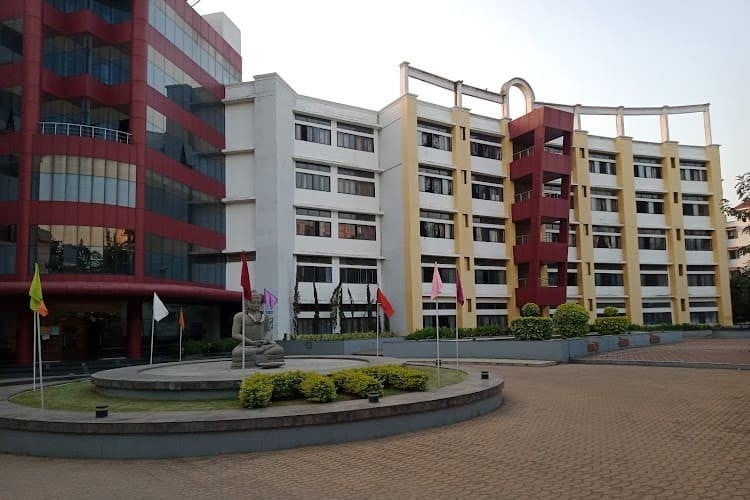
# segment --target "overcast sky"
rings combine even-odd
[[[194,7],[202,14],[223,10],[242,31],[243,80],[251,80],[253,75],[277,72],[300,94],[378,110],[399,96],[399,63],[407,60],[415,67],[478,87],[498,91],[503,83],[516,75],[529,81],[539,101],[573,104],[619,106],[651,106],[711,103],[713,142],[721,145],[724,196],[734,201],[734,177],[750,169],[743,153],[750,128],[742,116],[750,117],[750,1],[641,0],[615,1],[572,0],[560,1],[542,0],[506,1],[380,0],[373,2],[319,0],[315,2],[282,0],[260,2],[239,0],[202,0]],[[686,143],[704,145],[701,115],[670,118],[671,139]],[[658,117],[625,119],[626,134],[642,140],[659,140]],[[582,127],[592,133],[614,136],[614,118],[584,117]],[[452,106],[450,95],[415,83],[409,88],[422,99]],[[478,113],[499,117],[500,109],[471,101],[463,103]],[[523,112],[520,94],[511,94],[511,110],[515,117]]]

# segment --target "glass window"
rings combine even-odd
[[[18,199],[19,158],[17,155],[0,155],[0,201],[13,201]]]

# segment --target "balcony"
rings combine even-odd
[[[42,135],[58,135],[99,139],[117,142],[127,144],[131,143],[132,134],[114,129],[81,124],[56,122],[40,122],[40,130]]]
[[[556,306],[566,302],[567,296],[567,287],[563,286],[552,286],[544,280],[540,280],[532,286],[527,286],[529,281],[525,278],[519,278],[519,286],[516,290],[516,304],[520,307],[527,303],[532,302],[542,306]]]
[[[518,180],[540,170],[545,172],[554,173],[562,175],[570,175],[571,171],[571,156],[563,155],[560,150],[545,147],[540,150],[532,145],[532,147],[519,151],[513,154],[513,160],[510,166],[510,172],[511,180]]]
[[[568,248],[567,244],[555,241],[529,241],[529,235],[519,235],[516,240],[516,244],[513,248],[513,259],[517,264],[530,262],[537,260],[542,263],[567,262],[567,258]]]
[[[538,212],[542,218],[559,220],[568,218],[570,201],[568,198],[561,198],[558,193],[545,193],[541,199],[533,199],[531,191],[515,194],[514,203],[511,208],[512,220],[515,222],[532,218]]]

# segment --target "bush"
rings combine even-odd
[[[527,303],[522,306],[521,311],[521,317],[541,317],[541,309],[537,304],[533,303]]]
[[[623,316],[618,316],[616,317],[604,317],[596,319],[594,325],[595,330],[602,335],[606,335],[610,334],[615,335],[621,335],[627,333],[630,327],[630,324],[628,318]]]
[[[239,400],[243,408],[252,408],[265,407],[269,405],[271,400],[274,384],[271,375],[256,373],[244,379],[240,387],[239,394]]]
[[[551,338],[553,323],[550,318],[532,317],[517,318],[511,322],[511,332],[517,340],[546,340]]]
[[[182,344],[183,355],[194,355],[203,353],[205,343],[201,341],[193,340],[185,340]]]
[[[576,303],[566,303],[558,306],[554,314],[553,320],[559,334],[565,338],[580,337],[585,336],[588,332],[588,323],[589,317],[587,312],[584,307]]]
[[[222,338],[214,342],[210,342],[210,352],[221,353],[225,353],[230,352],[241,342],[231,337],[226,338]]]
[[[383,384],[377,379],[361,370],[355,369],[348,369],[335,372],[330,376],[337,390],[338,391],[362,397],[367,397],[370,392],[376,392],[382,396],[383,392]]]
[[[605,307],[601,316],[604,317],[615,317],[619,316],[619,311],[616,307],[612,306],[607,306],[609,307]]]
[[[301,396],[300,386],[305,374],[297,369],[276,374],[272,376],[273,388],[273,393],[272,398],[275,400],[294,399]]]
[[[505,327],[500,325],[487,325],[474,328],[458,328],[459,338],[467,338],[493,336],[507,335],[509,330]],[[408,340],[416,340],[435,339],[435,328],[425,328],[415,331],[405,337]],[[440,338],[455,338],[456,331],[453,329],[442,327],[440,329]]]
[[[300,385],[300,390],[302,394],[307,400],[311,401],[324,403],[333,401],[337,398],[336,389],[333,382],[330,378],[314,372],[305,373]]]
[[[356,333],[324,334],[319,335],[311,334],[301,334],[294,337],[294,340],[307,341],[332,341],[355,340],[375,339],[377,336],[375,332],[358,332]],[[380,332],[379,338],[384,338],[393,337],[394,335],[391,331]]]
[[[428,375],[422,371],[397,365],[380,365],[360,369],[364,372],[380,381],[384,386],[406,391],[423,391],[427,389]]]
[[[412,340],[435,339],[436,330],[433,326],[432,328],[424,328],[416,331],[406,336],[406,340]],[[455,331],[456,330],[444,327],[440,327],[440,338],[446,338],[455,337]]]

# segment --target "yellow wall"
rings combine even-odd
[[[578,288],[581,298],[579,302],[588,312],[592,321],[596,316],[596,298],[593,274],[594,265],[593,246],[593,239],[590,235],[592,228],[592,221],[588,151],[588,135],[583,131],[577,131],[573,133],[572,170],[571,182],[575,184],[574,204],[575,204],[574,219],[579,222],[576,233],[576,244],[579,262],[578,268]],[[589,231],[588,237],[586,233],[587,226]],[[581,151],[585,153],[581,158]],[[590,268],[591,273],[587,273]]]
[[[731,295],[729,283],[730,277],[728,266],[728,255],[724,216],[721,211],[722,189],[719,150],[719,145],[710,145],[705,147],[707,162],[709,190],[711,194],[709,212],[711,219],[711,224],[714,229],[713,242],[713,251],[716,261],[716,288],[719,296],[718,303],[718,320],[721,325],[732,325]]]
[[[403,178],[402,182],[403,206],[405,288],[406,292],[406,333],[422,328],[422,305],[421,250],[419,220],[418,152],[417,141],[417,100],[415,95],[404,95],[401,100],[402,140],[402,168]]]
[[[455,251],[458,256],[457,261],[457,267],[460,273],[464,297],[472,301],[472,310],[468,312],[468,304],[458,305],[457,316],[457,326],[464,328],[471,328],[476,326],[476,308],[474,270],[473,258],[474,252],[472,212],[471,167],[470,142],[470,120],[468,108],[452,108],[452,118],[454,123],[452,161],[455,168],[453,186],[454,206],[457,212],[454,219],[455,237]],[[469,260],[469,269],[466,265],[466,256]]]
[[[517,268],[513,260],[513,249],[516,239],[515,226],[512,221],[512,217],[511,208],[514,200],[515,192],[514,185],[510,178],[510,165],[512,161],[512,155],[513,151],[512,142],[509,138],[509,133],[508,126],[510,119],[500,119],[500,132],[503,136],[502,145],[502,161],[505,173],[503,187],[503,198],[506,217],[505,228],[506,254],[508,257],[506,268],[506,279],[508,294],[507,311],[509,324],[514,319],[520,316],[520,309],[517,305],[515,295],[518,279]]]

